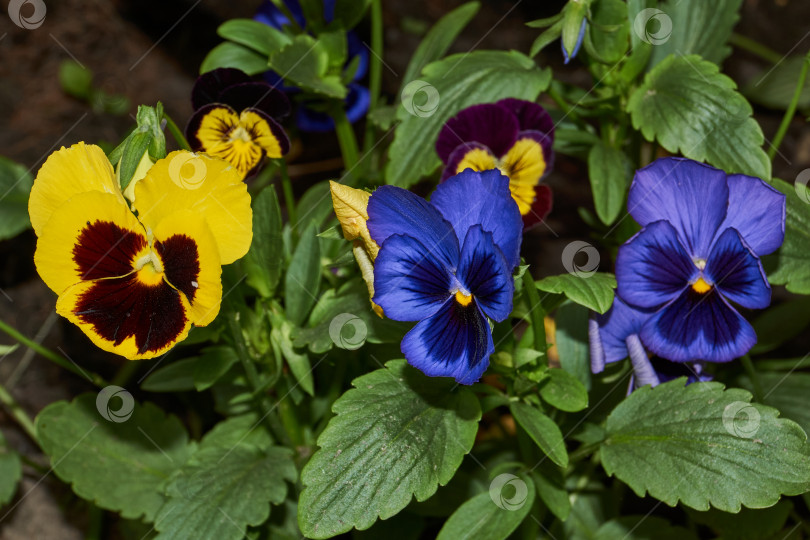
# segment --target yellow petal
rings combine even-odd
[[[358,240],[354,242],[353,251],[354,256],[361,271],[361,275],[367,286],[370,301],[373,311],[381,318],[383,318],[383,309],[371,300],[374,296],[375,291],[374,286],[374,268],[372,259],[361,241]]]
[[[535,195],[535,187],[545,172],[546,166],[542,146],[536,140],[525,138],[517,141],[503,159],[500,168],[510,179],[510,189],[513,197],[517,203],[521,214],[525,215],[530,211]]]
[[[178,210],[188,210],[203,217],[213,235],[222,264],[229,264],[242,257],[249,249],[252,239],[252,213],[249,194],[239,172],[226,161],[205,155],[182,151],[171,152],[166,158],[157,161],[142,180],[136,184],[134,206],[138,213],[139,221],[154,231],[159,223]]]
[[[252,141],[265,150],[266,154],[269,158],[279,158],[283,156],[281,144],[278,139],[274,134],[271,127],[267,121],[258,114],[249,110],[244,110],[240,115],[240,125],[244,127],[250,135]]]
[[[171,286],[180,291],[189,300],[191,321],[197,326],[205,326],[212,322],[218,314],[222,297],[221,267],[214,237],[204,219],[189,210],[182,210],[171,215],[162,221],[154,231],[155,249],[160,255],[166,279]]]
[[[29,203],[29,214],[35,233],[39,236],[56,209],[73,197],[82,193],[94,191],[114,195],[121,204],[125,202],[118,186],[112,166],[103,151],[97,146],[80,142],[68,148],[63,148],[51,154],[40,169],[32,188]]]
[[[124,196],[131,202],[134,202],[135,198],[135,186],[137,182],[144,178],[149,169],[155,164],[150,157],[148,151],[145,151],[138,164],[131,180],[124,192]],[[116,170],[116,180],[120,186],[120,162]]]
[[[460,173],[469,168],[475,171],[484,171],[497,168],[495,159],[489,151],[485,149],[477,147],[474,147],[468,151],[459,162],[456,168],[456,173]]]
[[[379,247],[371,237],[367,227],[368,214],[367,209],[370,193],[334,182],[330,180],[330,187],[334,210],[343,231],[344,237],[349,240],[361,239],[372,261],[376,259]]]
[[[55,211],[40,233],[34,258],[37,270],[45,283],[57,294],[61,294],[69,287],[83,280],[101,279],[125,275],[133,271],[134,261],[148,245],[144,229],[120,197],[120,195],[91,191],[74,196]]]

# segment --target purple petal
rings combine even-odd
[[[449,157],[441,178],[441,182],[468,169],[475,171],[479,171],[492,170],[497,168],[496,158],[490,149],[482,144],[473,142],[461,144],[453,150]]]
[[[461,144],[476,142],[482,144],[492,150],[495,156],[499,157],[505,154],[514,143],[519,129],[519,122],[515,115],[505,107],[493,103],[472,106],[464,109],[446,122],[439,134],[436,145],[436,150],[442,162],[447,163],[451,153]]]
[[[498,322],[502,321],[508,317],[512,310],[512,301],[514,293],[514,282],[511,272],[502,253],[494,243],[492,233],[484,231],[480,224],[470,227],[465,238],[461,254],[461,259],[457,274],[459,279],[469,293],[472,293],[474,299],[486,316]]]
[[[620,361],[628,357],[627,338],[632,335],[639,334],[643,325],[650,316],[651,312],[637,309],[628,305],[617,295],[610,310],[606,314],[593,316],[591,326],[589,326],[590,336],[592,371],[596,373],[601,372],[595,369],[607,363],[612,363]]]
[[[524,226],[524,230],[529,229],[538,225],[545,220],[552,209],[553,205],[553,194],[551,189],[548,185],[540,183],[535,188],[535,195],[531,210],[522,216]]]
[[[637,334],[632,334],[626,338],[627,351],[633,368],[634,380],[633,384],[635,388],[639,388],[648,385],[655,387],[660,383],[659,378]]]
[[[511,111],[517,118],[519,123],[519,130],[523,131],[528,130],[537,131],[547,136],[553,141],[554,135],[554,123],[547,111],[540,105],[531,101],[524,100],[513,98],[507,98],[497,102],[496,104],[504,107]]]
[[[249,82],[230,86],[222,90],[219,97],[219,102],[227,104],[237,111],[241,111],[249,108],[258,110],[275,119],[286,117],[290,111],[290,104],[288,99],[282,91],[263,82]]]
[[[192,90],[192,106],[195,111],[205,105],[212,103],[219,102],[221,92],[230,86],[238,84],[252,82],[251,77],[239,69],[233,68],[219,68],[200,75],[197,79]]]
[[[721,232],[730,227],[736,228],[745,242],[757,256],[767,255],[780,247],[784,239],[786,208],[786,196],[758,178],[737,174],[728,176],[729,200],[727,216],[717,232]]]
[[[761,309],[767,307],[771,300],[771,289],[760,261],[746,245],[738,232],[732,228],[728,228],[721,234],[713,247],[707,262],[705,271],[712,284],[729,300],[749,309]]]

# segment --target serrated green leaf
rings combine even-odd
[[[220,37],[250,48],[264,56],[268,56],[288,45],[292,42],[291,38],[279,30],[263,23],[249,19],[231,19],[219,26],[217,32]]]
[[[247,281],[263,298],[269,298],[273,296],[283,270],[282,219],[278,198],[274,187],[270,186],[263,190],[253,201],[253,239],[249,251],[241,263],[247,274]]]
[[[489,540],[504,540],[515,530],[531,511],[535,496],[535,487],[530,477],[509,475],[508,483],[497,489],[478,494],[461,505],[447,520],[437,536],[437,540],[455,540],[461,538],[485,538]]]
[[[348,90],[341,82],[339,75],[328,73],[329,63],[329,52],[323,43],[308,35],[303,34],[295,37],[289,45],[270,55],[268,65],[286,80],[299,87],[326,96],[341,99],[345,98]]]
[[[786,218],[784,243],[776,254],[766,256],[763,260],[771,284],[778,285],[785,285],[788,291],[798,294],[810,294],[810,201],[810,191],[803,184],[799,183],[794,186],[784,181],[774,178],[770,184],[786,195]]]
[[[15,494],[20,480],[22,476],[22,463],[19,454],[8,446],[5,439],[0,432],[0,506],[5,505],[11,501]]]
[[[541,397],[548,403],[557,409],[569,412],[576,412],[586,408],[588,405],[588,392],[584,385],[573,375],[562,369],[556,368],[551,368],[546,373],[548,378],[542,381],[539,390]]]
[[[786,110],[792,100],[805,59],[805,56],[790,56],[774,66],[769,66],[743,86],[742,91],[747,98],[756,103],[768,107],[781,110]],[[798,102],[799,109],[805,109],[810,107],[810,80],[806,80]]]
[[[173,477],[166,487],[167,501],[158,513],[155,522],[155,529],[160,532],[157,539],[193,538],[199,540],[238,540],[244,537],[247,526],[257,526],[266,521],[270,514],[270,504],[280,504],[285,500],[287,491],[286,481],[295,482],[297,475],[291,452],[288,448],[273,447],[262,449],[241,442],[235,446],[201,447]]]
[[[352,388],[333,404],[334,416],[318,440],[319,449],[304,469],[301,480],[305,487],[299,501],[299,526],[306,537],[327,538],[357,528],[361,530],[369,527],[379,518],[385,519],[397,513],[414,498],[422,502],[435,493],[438,486],[447,484],[472,447],[481,413],[478,401],[469,389],[456,385],[452,379],[425,376],[402,360],[387,362],[385,367],[354,380]]]
[[[30,227],[30,220],[28,214],[28,200],[33,181],[32,174],[22,166],[4,157],[0,157],[0,195],[5,194],[0,200],[0,240],[11,238]]]
[[[321,261],[317,226],[313,223],[303,231],[288,268],[285,278],[285,310],[288,318],[294,325],[301,325],[306,319],[309,312],[317,300],[320,281]]]
[[[85,393],[70,402],[59,401],[49,405],[39,413],[35,423],[40,446],[49,457],[57,476],[71,484],[75,493],[102,508],[119,512],[126,518],[153,521],[156,513],[166,500],[160,488],[173,472],[181,468],[192,452],[185,429],[176,417],[167,415],[155,405],[147,402],[143,404],[133,403],[131,416],[121,422],[123,415],[111,416],[117,421],[109,421],[103,417],[97,408],[96,393]],[[115,410],[120,410],[121,405],[108,404]]]
[[[205,434],[200,443],[199,449],[218,447],[233,447],[243,443],[262,449],[266,449],[272,445],[273,439],[265,428],[260,417],[254,411],[238,416],[233,416],[219,422]]]
[[[669,56],[656,65],[645,77],[644,82],[631,94],[626,110],[631,113],[633,126],[641,131],[647,141],[655,139],[669,152],[682,154],[691,159],[707,162],[730,173],[742,173],[768,180],[771,175],[771,163],[762,147],[764,136],[758,123],[753,119],[751,106],[736,89],[736,84],[728,77],[720,73],[718,66],[695,55],[685,56]]]
[[[635,391],[608,416],[606,427],[609,436],[600,449],[604,469],[626,483],[641,497],[645,492],[671,506],[680,502],[692,508],[705,511],[711,506],[730,512],[738,512],[742,505],[752,508],[762,508],[775,504],[781,495],[794,495],[810,490],[810,450],[805,433],[797,423],[778,417],[778,410],[751,402],[751,394],[741,389],[725,389],[721,383],[696,383],[686,386],[682,378],[652,388],[648,386]]]
[[[226,42],[218,45],[209,52],[204,59],[200,67],[200,73],[205,73],[214,69],[226,67],[239,69],[250,75],[254,75],[268,71],[267,58],[248,48],[236,43]]]
[[[603,314],[609,310],[613,302],[616,281],[614,275],[606,273],[592,273],[594,274],[580,276],[573,274],[564,274],[547,277],[535,282],[539,290],[551,293],[562,293],[571,301]]]
[[[451,117],[462,109],[475,104],[491,102],[510,97],[533,101],[550,84],[551,74],[548,69],[539,69],[530,58],[516,51],[474,51],[470,53],[452,55],[442,60],[429,64],[422,70],[420,86],[422,82],[432,86],[439,97],[433,110],[418,111],[419,115],[409,113],[403,103],[398,110],[397,117],[401,122],[395,130],[395,137],[389,151],[390,160],[386,168],[386,183],[406,188],[437,169],[440,164],[434,148],[441,126]],[[403,97],[411,108],[417,95]]]
[[[558,426],[547,416],[531,405],[520,402],[512,402],[510,406],[510,411],[517,422],[548,457],[559,466],[564,467],[568,466],[568,456],[562,434]]]
[[[624,206],[626,193],[633,173],[631,165],[626,155],[621,150],[608,146],[600,141],[592,147],[588,155],[588,169],[596,212],[602,222],[607,225],[611,225],[617,218]]]

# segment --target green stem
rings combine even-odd
[[[741,358],[742,364],[747,374],[751,380],[754,392],[754,397],[757,402],[762,403],[764,394],[762,388],[752,361],[749,355],[746,355]]]
[[[372,54],[370,60],[369,80],[370,102],[369,110],[374,111],[377,107],[381,89],[383,47],[384,49],[383,30],[382,3],[381,0],[373,0],[371,4],[371,48]],[[365,155],[372,149],[374,142],[374,134],[375,130],[372,122],[367,120],[363,144],[363,151]]]
[[[805,57],[793,97],[770,147],[768,151],[768,156],[772,161],[776,154],[780,145],[795,114],[798,104],[800,98],[804,88],[810,64],[810,51]]]
[[[184,135],[177,125],[169,115],[164,112],[163,117],[167,123],[167,127],[169,131],[182,150],[191,150],[190,146],[186,139]]]
[[[297,221],[296,205],[291,180],[287,168],[286,161],[283,159],[279,159],[279,168],[282,180],[282,186],[288,217],[288,221],[293,227]]]
[[[47,359],[65,369],[83,377],[89,377],[93,384],[100,387],[104,387],[109,384],[100,376],[94,373],[81,369],[58,354],[28,338],[0,319],[0,330],[22,344],[38,353]]]
[[[128,361],[121,366],[121,367],[112,379],[111,384],[122,387],[126,387],[128,382],[132,378],[139,368],[141,364],[136,361]]]
[[[733,32],[728,42],[733,46],[751,53],[754,54],[767,61],[774,64],[780,63],[783,57],[777,52],[748,37]]]
[[[16,421],[19,425],[28,435],[32,440],[38,443],[38,440],[34,423],[4,386],[0,385],[0,402],[5,406],[9,413]]]
[[[335,123],[335,129],[344,162],[344,170],[351,170],[357,162],[359,154],[357,140],[352,126],[347,117],[341,101],[335,101],[332,106],[331,115]]]
[[[533,330],[534,342],[534,349],[540,352],[546,353],[547,349],[546,337],[544,323],[544,310],[533,278],[528,268],[523,276],[524,288],[526,291],[527,299],[529,306],[529,314]],[[544,355],[541,360],[544,365],[548,363],[548,358]]]

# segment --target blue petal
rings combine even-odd
[[[714,289],[702,295],[688,288],[676,300],[659,311],[644,324],[641,334],[642,340],[649,350],[666,359],[677,362],[698,361],[727,362],[746,354],[756,342],[756,335],[750,324]]]
[[[760,261],[746,245],[736,229],[728,228],[721,234],[713,247],[707,262],[705,272],[713,285],[729,300],[749,309],[761,309],[767,307],[771,300],[771,289]]]
[[[784,239],[786,208],[786,196],[758,178],[737,174],[728,176],[729,200],[727,216],[717,232],[721,232],[730,227],[735,228],[756,256],[762,256],[771,253],[780,247]]]
[[[474,302],[464,307],[451,298],[432,316],[421,321],[405,335],[401,344],[401,350],[410,364],[429,376],[444,376],[453,377],[458,383],[468,385],[477,382],[489,366],[489,356],[495,351],[488,322]]]
[[[646,385],[657,386],[660,382],[659,378],[637,334],[632,334],[626,338],[627,351],[630,358],[633,369],[633,388],[639,388]]]
[[[512,303],[514,291],[514,281],[502,253],[494,243],[492,234],[484,231],[480,225],[475,225],[468,230],[461,253],[461,259],[457,274],[459,279],[468,292],[472,293],[474,299],[486,316],[499,322],[507,318],[512,310]]]
[[[479,172],[468,169],[450,178],[438,186],[431,198],[431,202],[452,225],[460,242],[464,239],[470,227],[479,223],[485,231],[491,232],[495,243],[504,255],[510,271],[519,264],[522,233],[522,219],[517,204],[513,199],[509,187],[509,178],[503,175],[497,170]]]
[[[602,372],[605,363],[611,363],[620,361],[628,357],[627,338],[632,335],[639,334],[644,322],[650,317],[651,313],[631,307],[627,304],[617,295],[610,310],[602,315],[598,315],[592,319],[590,331],[591,359],[592,372],[597,373]]]
[[[619,248],[616,264],[617,291],[623,300],[634,306],[642,308],[654,308],[671,301],[683,291],[698,273],[698,269],[692,261],[681,243],[673,226],[668,221],[658,221],[650,224]]]
[[[642,227],[659,220],[667,220],[674,226],[691,257],[705,259],[715,235],[726,214],[729,191],[725,173],[718,169],[684,158],[661,158],[636,173],[628,198],[628,211]]]
[[[454,273],[457,267],[460,253],[458,240],[452,226],[446,221],[435,207],[420,197],[406,190],[393,186],[381,186],[371,195],[367,209],[369,217],[367,224],[371,237],[381,247],[389,236],[397,234],[406,234],[419,240],[426,248],[425,255],[428,251],[443,266],[449,269]]]
[[[412,237],[403,235],[393,235],[383,245],[375,261],[374,272],[374,302],[382,307],[387,318],[400,321],[418,321],[434,314],[451,295],[450,291],[455,281],[448,269],[441,264],[422,243]]]

